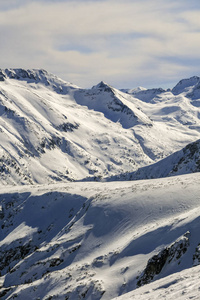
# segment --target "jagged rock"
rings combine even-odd
[[[8,287],[10,288],[5,288],[1,289],[0,294],[0,299],[6,295],[11,289],[12,291],[12,288]]]
[[[190,232],[188,231],[182,236],[178,239],[172,244],[170,246],[165,248],[160,252],[156,255],[155,255],[150,259],[149,260],[145,269],[143,273],[140,277],[137,283],[138,288],[139,287],[152,281],[156,275],[160,274],[163,268],[167,263],[171,263],[173,261],[178,261],[185,252],[186,252],[189,245],[189,240]]]
[[[54,258],[50,260],[50,264],[49,267],[54,267],[59,265],[65,260],[58,258]]]
[[[200,171],[200,140],[191,143],[186,146],[182,149],[174,153],[160,161],[154,164],[145,167],[139,168],[136,172],[126,174],[122,174],[119,178],[114,178],[117,180],[124,180],[124,178],[127,180],[149,179],[166,177],[186,174],[198,172]]]
[[[3,219],[4,217],[4,210],[1,204],[0,207],[0,219]]]
[[[200,264],[200,243],[199,243],[195,250],[195,254],[193,256],[193,266],[196,266]]]
[[[7,249],[0,249],[0,271],[5,272],[3,271],[9,269],[10,266],[13,261],[20,261],[20,260],[25,258],[25,256],[29,254],[36,249],[31,244],[31,242],[15,247]]]
[[[78,123],[72,124],[74,123],[67,122],[62,124],[61,124],[55,128],[61,131],[67,132],[71,132],[76,129],[78,129],[79,125]]]
[[[0,70],[0,81],[4,81],[6,77],[6,75],[4,71],[2,70]]]

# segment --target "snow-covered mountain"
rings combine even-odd
[[[110,89],[104,91],[97,87],[90,90],[84,90],[65,82],[42,70],[27,70],[16,69],[1,71],[3,80],[0,85],[0,104],[1,118],[0,122],[1,148],[1,180],[2,184],[41,183],[80,179],[89,175],[104,176],[104,174],[110,174],[120,173],[123,168],[129,170],[134,169],[143,164],[148,164],[151,160],[144,152],[131,130],[125,130],[136,124],[144,123],[147,127],[151,122],[147,116],[139,110],[131,103],[126,103],[113,94]],[[94,106],[92,110],[86,106],[88,101]],[[78,102],[83,102],[81,106]]]
[[[8,188],[2,186],[0,195],[1,211],[1,242],[0,263],[1,275],[0,280],[1,284],[0,295],[2,300],[15,298],[20,300],[35,299],[96,299],[109,300],[120,295],[124,295],[124,299],[129,299],[126,293],[135,290],[137,296],[140,292],[139,286],[166,277],[166,287],[170,285],[168,278],[171,274],[181,272],[200,263],[199,236],[200,217],[199,192],[200,173],[182,176],[154,180],[104,183],[95,182],[85,183],[60,183],[52,185],[25,186]],[[160,289],[165,284],[161,280]],[[147,299],[152,299],[150,292]]]
[[[43,70],[6,69],[0,71],[0,255],[0,299],[39,300],[58,299],[62,300],[159,299],[199,299],[199,287],[193,281],[199,277],[200,251],[199,225],[200,215],[199,197],[200,193],[200,97],[199,92],[200,80],[198,76],[181,80],[172,90],[138,88],[119,90],[102,81],[90,89],[83,89],[61,79]]]
[[[131,95],[118,90],[102,82],[90,89],[82,89],[42,70],[5,69],[0,71],[0,136],[1,140],[0,149],[0,166],[1,176],[0,180],[2,184],[28,184],[75,180],[79,180],[89,177],[102,178],[136,170],[141,167],[151,164],[179,150],[188,144],[200,138],[200,132],[199,107],[194,105],[192,100],[181,94],[175,95],[170,91],[161,90],[152,100],[152,91],[146,91],[146,98],[149,94],[151,101],[143,101]]]
[[[150,102],[155,98],[161,94],[167,91],[163,90],[165,89],[159,88],[148,89],[141,87],[137,87],[139,88],[129,89],[124,89],[120,90],[135,97],[141,100],[146,102]]]
[[[177,84],[172,90],[173,94],[177,95],[183,93],[186,95],[190,95],[191,96],[193,92],[198,90],[200,85],[200,77],[196,76],[193,76],[193,77],[185,79],[180,80]]]
[[[189,144],[181,150],[176,152],[165,158],[151,165],[141,168],[134,172],[121,174],[116,176],[109,177],[103,180],[111,181],[116,180],[136,180],[147,179],[160,178],[180,175],[193,173],[200,172],[200,140],[198,140]]]

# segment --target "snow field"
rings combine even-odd
[[[85,299],[110,299],[133,290],[137,287],[138,278],[144,270],[149,259],[166,247],[172,244],[188,231],[190,232],[189,245],[186,252],[178,259],[173,258],[172,263],[166,263],[160,273],[153,279],[166,278],[171,274],[182,271],[193,266],[193,256],[197,246],[200,242],[198,233],[200,209],[199,204],[199,173],[182,176],[145,181],[129,182],[95,183],[72,183],[30,187],[10,187],[10,191],[4,188],[1,189],[1,200],[4,216],[0,222],[4,225],[1,235],[1,249],[11,254],[11,249],[20,249],[23,259],[20,259],[19,253],[14,253],[14,260],[9,261],[10,268],[4,263],[2,272],[4,289],[10,289],[2,299],[11,299],[11,295],[23,300],[29,297],[47,299],[49,295],[62,299],[75,299],[85,293]],[[21,250],[20,245],[27,245],[25,249]],[[19,235],[14,234],[20,228]],[[135,293],[139,292],[141,288],[136,289]]]

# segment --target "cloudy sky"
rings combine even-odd
[[[0,0],[0,35],[1,39],[0,54],[1,68],[17,67],[28,68],[42,68],[57,75],[65,80],[86,88],[98,83],[101,79],[118,88],[132,88],[137,86],[152,87],[172,87],[181,79],[200,74],[200,0],[194,0],[82,0]]]

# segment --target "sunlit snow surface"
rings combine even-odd
[[[102,82],[90,89],[82,89],[42,70],[34,70],[10,69],[0,71],[0,80],[2,75],[2,81],[0,81],[0,170],[1,175],[0,180],[2,184],[38,184],[66,181],[81,180],[88,178],[95,180],[118,175],[135,171],[139,168],[152,164],[165,157],[183,148],[189,143],[200,139],[200,108],[197,96],[199,90],[196,81],[191,79],[190,94],[183,89],[175,89],[176,93],[160,89],[148,90],[139,89],[134,93],[122,92]]]
[[[114,300],[161,300],[165,299],[170,300],[178,299],[185,300],[192,299],[197,300],[199,299],[200,287],[199,281],[200,275],[200,266],[191,268],[169,276],[163,279],[161,279],[138,289],[119,297],[111,299]]]
[[[192,278],[198,268],[192,268],[197,262],[193,257],[200,242],[199,232],[200,220],[200,173],[181,176],[154,180],[130,182],[92,183],[65,183],[54,185],[1,188],[0,200],[2,205],[1,224],[2,229],[1,234],[1,280],[5,294],[1,299],[12,299],[13,296],[19,299],[47,299],[51,296],[60,299],[110,299],[135,289],[138,280],[145,268],[149,259],[162,250],[180,239],[188,231],[189,244],[185,252],[179,258],[173,257],[172,261],[166,263],[159,274],[152,279],[166,278],[166,282],[161,280],[160,286],[169,285],[168,275],[191,268]],[[150,289],[154,290],[159,284],[160,280],[155,286],[136,289],[135,295],[146,292]],[[178,283],[182,273],[178,273],[172,277]],[[191,286],[189,275],[186,283]],[[184,286],[183,293],[180,297],[184,297]],[[16,230],[20,231],[16,235]],[[177,288],[181,288],[180,283]]]
[[[89,300],[170,299],[199,299],[200,286],[199,281],[200,247],[200,106],[200,77],[181,80],[172,90],[138,88],[129,90],[118,90],[102,82],[90,89],[82,89],[42,70],[9,69],[0,71],[0,253],[0,299],[39,300],[48,300],[52,299],[69,300],[85,299]]]

